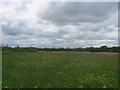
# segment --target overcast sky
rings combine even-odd
[[[40,3],[36,2],[32,1],[34,2],[2,2],[2,9],[0,12],[2,15],[1,19],[2,23],[2,33],[2,43],[5,44],[9,44],[10,46],[14,46],[18,45],[21,46],[52,47],[62,47],[60,46],[67,47],[79,47],[96,46],[100,46],[105,45],[110,46],[114,46],[118,45],[118,3],[116,2],[38,2]]]

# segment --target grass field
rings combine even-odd
[[[117,54],[111,53],[97,53],[77,52],[41,52],[18,52],[8,51],[4,51],[2,55],[3,59],[2,58],[3,70],[3,88],[51,88],[99,88],[117,88],[118,86],[118,58]]]

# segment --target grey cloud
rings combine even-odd
[[[20,29],[18,28],[17,28],[6,26],[5,27],[3,24],[2,29],[5,34],[15,36],[22,33]]]
[[[83,22],[90,22],[94,23],[103,21],[107,19],[110,15],[116,11],[117,11],[117,3],[101,2],[100,3],[96,2],[90,2],[92,3],[84,2],[86,3],[82,2],[70,2],[68,3],[51,3],[50,7],[49,8],[46,13],[43,13],[42,18],[43,18],[55,24],[63,25],[68,24],[81,24]]]
[[[28,31],[27,27],[27,23],[23,21],[15,20],[17,21],[13,21],[9,20],[11,21],[6,20],[7,24],[5,26],[3,23],[2,28],[2,32],[3,32],[7,35],[14,36],[18,35],[23,34],[33,35],[34,34],[33,30],[29,29]]]
[[[58,3],[53,2],[55,3],[49,3],[48,8],[42,13],[38,15],[39,11],[36,12],[36,13],[29,9],[31,11],[29,13],[35,13],[31,15],[31,18],[24,17],[24,19],[17,17],[17,15],[14,19],[14,14],[12,18],[12,16],[10,13],[11,17],[5,18],[3,18],[3,22],[4,20],[8,23],[2,25],[3,37],[3,41],[5,44],[16,45],[28,45],[46,47],[58,47],[62,46],[67,47],[81,47],[90,46],[109,45],[117,45],[117,35],[116,37],[117,29],[117,12],[117,3],[107,3],[109,2],[103,3],[92,3],[88,2],[86,3],[76,2],[78,3],[73,2],[65,3],[66,2]],[[23,15],[27,14],[27,10],[30,7],[26,8],[25,8],[24,4],[20,4],[20,6],[16,7],[15,8],[15,14],[18,12],[22,10]],[[100,40],[114,40],[110,42],[103,42]],[[34,7],[36,6],[34,5],[30,5]],[[94,42],[92,41],[97,41],[98,42]],[[35,9],[36,11],[35,7],[33,10]]]

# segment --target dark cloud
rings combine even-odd
[[[117,8],[117,3],[103,2],[70,2],[68,3],[51,3],[49,9],[48,8],[47,12],[43,13],[42,18],[44,18],[44,19],[56,24],[62,25],[69,24],[81,24],[83,22],[89,22],[93,23],[102,22],[108,18],[112,14],[116,12]]]
[[[20,29],[21,28],[16,28],[3,25],[2,28],[3,32],[7,35],[15,36],[22,33]]]
[[[18,35],[23,34],[33,35],[34,33],[30,28],[28,31],[27,27],[27,23],[23,21],[15,20],[17,21],[10,21],[6,20],[5,22],[8,22],[4,25],[3,23],[2,28],[2,32],[3,32],[7,35],[14,36]]]

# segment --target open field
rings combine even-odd
[[[3,88],[28,88],[57,88],[106,88],[117,88],[118,86],[118,55],[114,53],[103,53],[75,52],[49,52],[45,51],[33,52],[20,52],[8,51],[4,51],[2,55],[3,59],[2,58],[3,70]]]

